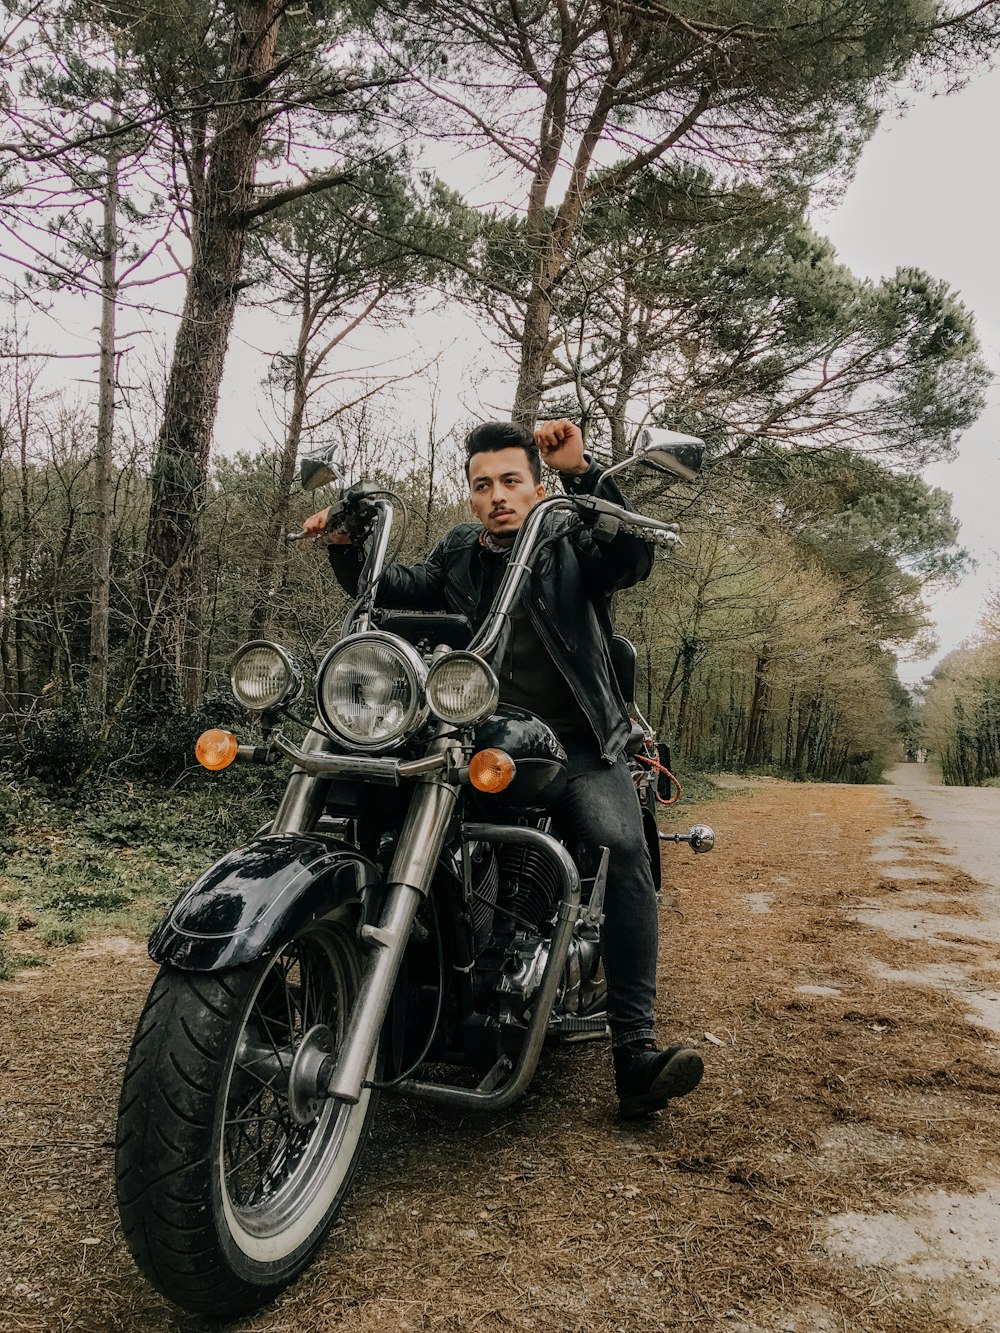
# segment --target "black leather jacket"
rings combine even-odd
[[[523,598],[532,623],[589,721],[605,761],[614,764],[630,733],[630,721],[611,666],[609,645],[612,632],[611,601],[615,591],[646,579],[653,565],[653,545],[622,533],[606,543],[595,541],[588,533],[578,531],[546,546],[539,552]],[[394,563],[383,572],[377,597],[379,606],[463,614],[478,628],[489,608],[482,603],[486,553],[480,544],[481,524],[468,522],[449,530],[424,562],[409,566]],[[332,567],[343,588],[355,595],[365,553],[354,546],[329,546]],[[566,492],[592,494],[603,469],[593,460],[584,474],[561,477]],[[631,508],[611,480],[600,489],[602,497]],[[567,522],[559,514],[552,523]]]

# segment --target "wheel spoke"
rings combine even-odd
[[[297,1173],[307,1182],[312,1172],[329,1170],[328,1146],[340,1135],[341,1116],[327,1110],[306,1127],[293,1122],[287,1099],[287,1083],[292,1059],[305,1034],[318,1024],[328,1025],[338,1044],[342,1035],[340,1028],[356,975],[341,932],[317,929],[291,942],[270,963],[244,1021],[241,1054],[233,1068],[221,1166],[225,1187],[236,1209],[254,1210],[254,1227],[285,1225],[273,1219],[296,1215]]]
[[[289,974],[291,969],[290,965],[286,968],[283,980],[283,986],[290,1038],[292,1040],[295,1030],[294,1015],[292,1005],[291,986]],[[303,1034],[306,1029],[305,1015],[301,1014],[302,1030]],[[300,957],[299,964],[300,976],[302,971]]]

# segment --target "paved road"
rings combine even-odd
[[[927,832],[953,852],[955,861],[962,869],[985,885],[1000,892],[1000,788],[968,788],[942,786],[936,768],[928,764],[905,763],[896,765],[888,775],[888,781],[895,794],[907,799],[927,820]]]

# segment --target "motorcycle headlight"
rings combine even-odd
[[[265,641],[252,641],[242,646],[233,659],[230,670],[231,689],[236,699],[244,708],[261,712],[291,703],[298,697],[303,688],[302,672],[293,656],[278,645]]]
[[[495,711],[499,698],[498,681],[493,671],[482,659],[472,653],[457,650],[441,658],[432,666],[428,675],[426,689],[428,704],[437,717],[456,726],[469,726],[483,720]]]
[[[333,647],[322,662],[317,678],[316,695],[318,712],[331,733],[347,744],[360,749],[380,749],[390,747],[423,723],[427,715],[424,691],[426,671],[422,658],[411,645],[393,635],[365,632],[345,639]]]

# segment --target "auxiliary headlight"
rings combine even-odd
[[[344,639],[332,648],[321,664],[316,683],[317,710],[330,732],[348,745],[360,749],[382,749],[391,747],[423,723],[428,715],[424,694],[426,670],[423,660],[412,646],[396,636],[374,632],[364,632]]]
[[[231,688],[236,699],[244,708],[261,712],[294,702],[303,690],[303,675],[297,662],[286,650],[275,644],[265,641],[251,641],[240,648],[232,661],[230,672]]]
[[[495,711],[499,698],[498,680],[488,664],[473,653],[457,650],[440,658],[430,669],[426,687],[428,704],[437,717],[456,726],[469,726],[483,720]]]

